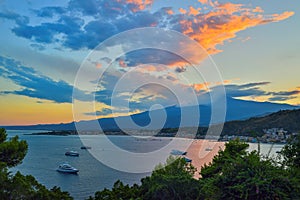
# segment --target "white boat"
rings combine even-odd
[[[76,151],[68,151],[64,154],[67,156],[79,156],[79,153]]]
[[[59,165],[59,167],[57,169],[58,172],[67,173],[77,173],[79,170],[66,163]]]

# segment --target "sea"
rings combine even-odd
[[[74,199],[84,199],[94,195],[95,192],[107,188],[112,188],[114,183],[119,180],[126,184],[140,184],[141,178],[148,176],[151,172],[143,173],[132,173],[120,171],[111,168],[102,163],[92,156],[88,150],[84,150],[79,147],[83,147],[82,139],[91,140],[99,140],[99,136],[95,135],[86,135],[79,137],[74,135],[70,136],[36,135],[26,135],[33,133],[42,131],[18,130],[7,130],[8,138],[18,135],[21,140],[26,140],[28,144],[28,152],[22,163],[16,167],[9,170],[13,173],[19,171],[25,175],[33,175],[38,181],[49,189],[55,186],[59,187],[64,191],[68,191]],[[134,147],[135,151],[140,149],[142,153],[146,146],[147,148],[147,140],[142,140],[142,145],[135,145],[137,140],[133,137],[123,136],[107,136],[115,143],[120,145],[120,147]],[[260,148],[261,152],[272,156],[276,156],[276,152],[280,151],[283,145],[260,144]],[[64,174],[56,171],[58,165],[66,162],[80,170],[78,174]],[[64,153],[70,150],[74,150],[80,153],[80,157],[73,157],[65,156]],[[157,145],[157,148],[161,148],[162,142],[154,142],[149,139],[149,145],[153,146]],[[249,150],[255,150],[258,148],[257,144],[251,143]],[[165,138],[159,141],[166,141]]]

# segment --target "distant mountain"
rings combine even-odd
[[[233,135],[251,135],[250,133],[254,131],[255,132],[261,134],[259,135],[263,134],[263,129],[278,128],[283,128],[283,129],[292,133],[300,131],[300,109],[295,109],[297,110],[282,110],[278,112],[262,117],[253,117],[247,120],[239,121],[234,121],[226,122],[224,126],[222,134]]]
[[[98,121],[103,130],[119,130],[117,122],[122,125],[121,128],[132,129],[136,129],[135,123],[145,129],[156,129],[162,127],[166,128],[181,127],[207,126],[210,124],[211,114],[211,109],[210,105],[198,105],[196,106],[187,106],[182,108],[175,106],[168,107],[164,109],[143,112],[141,113],[129,116],[113,118],[105,118],[97,120],[87,121],[82,121],[76,124],[78,126],[86,130],[98,130]],[[298,108],[298,107],[287,104],[281,104],[266,102],[260,102],[240,100],[231,98],[227,98],[227,109],[225,121],[239,120],[246,119],[257,116],[262,116],[282,110],[290,110]],[[26,126],[5,126],[6,129],[25,130],[76,130],[74,122],[61,124],[46,124]],[[196,120],[199,116],[196,116],[194,111],[198,109],[200,112],[200,120]],[[185,113],[183,119],[181,119],[182,113]],[[164,121],[164,115],[166,119],[164,124],[160,124]],[[146,126],[151,123],[152,126]],[[218,124],[218,121],[214,122]]]

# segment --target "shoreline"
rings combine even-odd
[[[196,138],[194,138],[190,135],[186,135],[186,137],[184,137],[185,135],[184,134],[180,134],[176,135],[176,133],[171,133],[173,134],[167,133],[168,134],[163,133],[153,134],[153,132],[149,131],[142,131],[142,134],[138,134],[135,130],[132,134],[128,134],[124,132],[118,131],[106,131],[108,132],[91,131],[81,132],[79,135],[77,131],[44,131],[46,132],[28,133],[22,135],[34,135],[36,136],[41,135],[45,135],[52,136],[50,135],[57,136],[66,136],[87,135],[98,135],[119,136],[127,136],[151,138],[151,137],[174,138],[181,138],[199,140],[212,140],[217,142],[221,142],[225,143],[231,141],[229,140],[223,140],[221,136],[218,138],[206,138],[205,136],[201,136]],[[255,142],[249,141],[245,141],[243,142],[256,144],[260,143],[265,144],[286,144],[286,142],[267,142],[263,141]]]
[[[221,141],[200,140],[199,140],[194,140],[188,149],[186,155],[189,159],[193,159],[192,160],[191,164],[196,168],[196,171],[194,175],[194,178],[198,179],[200,178],[199,171],[200,173],[202,167],[206,164],[208,164],[213,160],[214,156],[218,154],[219,150],[224,150],[225,146],[225,142]]]

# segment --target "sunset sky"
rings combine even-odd
[[[15,125],[69,122],[73,120],[72,105],[72,93],[75,88],[83,97],[75,99],[82,107],[81,119],[93,119],[91,113],[96,113],[98,117],[112,117],[111,108],[119,115],[128,115],[127,110],[117,106],[111,106],[109,101],[115,82],[131,69],[144,65],[135,71],[135,78],[128,81],[128,87],[134,86],[137,76],[144,80],[163,79],[178,87],[194,89],[199,99],[205,99],[205,95],[224,84],[228,97],[250,100],[300,105],[300,36],[300,1],[290,0],[258,0],[250,1],[234,0],[230,1],[220,0],[111,0],[107,1],[97,0],[28,0],[24,1],[14,0],[0,0],[0,107],[1,112],[0,125]],[[155,27],[180,32],[201,45],[214,61],[222,77],[222,82],[206,82],[202,80],[193,80],[193,74],[190,65],[168,53],[145,51],[128,53],[113,61],[109,71],[98,86],[96,97],[95,110],[83,110],[91,102],[84,97],[92,94],[81,85],[74,85],[75,77],[80,66],[95,47],[110,37],[127,30],[144,27]],[[124,92],[117,95],[118,98],[130,99],[132,106],[129,113],[136,113],[149,109],[154,102],[164,106],[173,105],[172,93],[155,86],[146,86],[129,95]],[[195,65],[201,63],[206,59],[195,55],[188,43],[173,46],[179,51],[190,51],[190,58]],[[102,67],[102,63],[94,63],[94,71]],[[189,79],[189,85],[182,80]],[[144,39],[151,41],[151,36]]]

